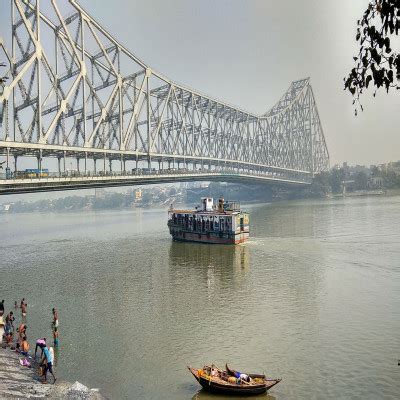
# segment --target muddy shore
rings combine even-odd
[[[20,365],[20,360],[24,357],[8,348],[0,348],[0,399],[43,399],[98,400],[104,400],[104,398],[97,389],[90,389],[78,382],[72,383],[60,380],[57,380],[55,384],[52,384],[52,377],[49,378],[50,384],[42,384],[37,373],[38,369],[37,363],[32,362],[31,368],[25,367]]]

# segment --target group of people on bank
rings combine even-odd
[[[39,365],[39,373],[43,378],[41,383],[47,383],[47,372],[51,373],[53,377],[53,382],[57,381],[53,371],[54,362],[54,349],[45,338],[36,339],[34,357],[29,354],[30,345],[27,339],[27,327],[26,323],[27,315],[27,303],[23,297],[19,306],[16,300],[14,304],[14,311],[11,311],[4,316],[5,312],[5,304],[3,299],[0,303],[0,332],[1,344],[3,348],[9,348],[16,351],[26,358],[20,360],[21,365],[29,367],[31,366],[30,360],[36,361],[38,350],[41,350]],[[52,308],[52,331],[54,343],[54,347],[58,347],[59,343],[59,333],[58,329],[59,325],[57,309]],[[16,313],[19,307],[21,311],[21,321],[17,328],[16,318],[14,312]]]

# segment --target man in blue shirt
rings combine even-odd
[[[45,367],[43,375],[44,376],[44,380],[42,382],[43,384],[47,384],[47,372],[49,371],[52,375],[54,380],[53,383],[55,383],[56,379],[56,378],[53,371],[54,353],[53,354],[52,348],[51,350],[48,344],[43,350],[44,356],[42,360],[42,364],[41,365]]]

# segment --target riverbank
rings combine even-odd
[[[37,363],[32,363],[31,369],[20,365],[20,355],[8,348],[0,348],[0,398],[11,399],[45,399],[104,400],[104,397],[99,393],[97,389],[89,389],[78,382],[72,383],[64,381],[58,381],[54,384],[42,384],[37,373]]]

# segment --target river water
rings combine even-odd
[[[32,345],[37,337],[51,337],[51,307],[59,308],[61,344],[57,356],[57,376],[72,381],[78,380],[92,387],[98,387],[111,399],[206,399],[215,398],[203,393],[186,368],[189,364],[198,367],[211,362],[221,366],[227,361],[235,368],[251,372],[264,372],[270,377],[282,377],[283,381],[263,399],[397,399],[400,391],[400,299],[400,196],[303,201],[247,206],[251,220],[251,240],[242,246],[223,246],[172,242],[167,231],[165,210],[36,214],[0,214],[0,297],[6,299],[6,308],[24,296],[28,303],[28,338]]]

